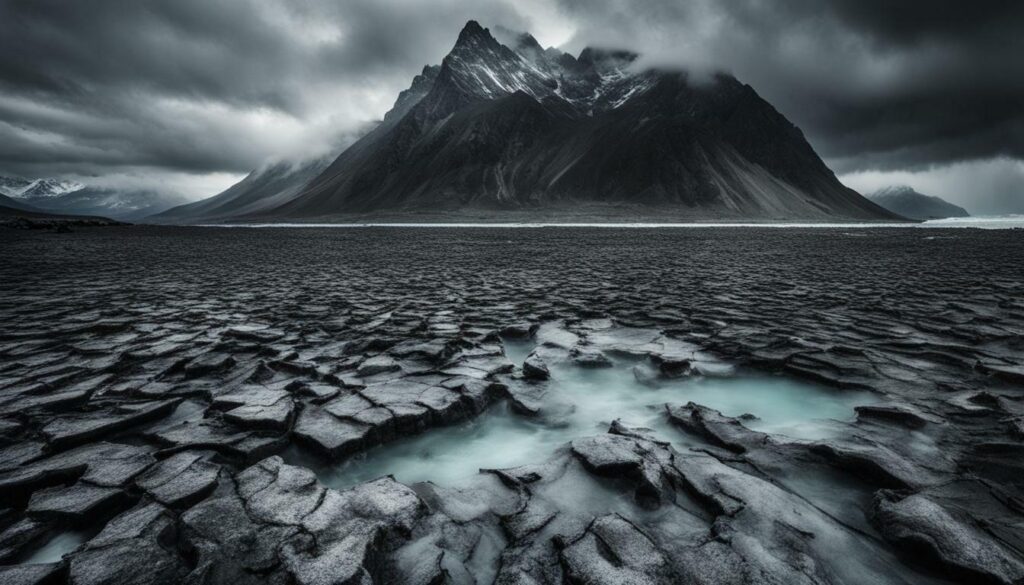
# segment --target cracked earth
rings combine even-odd
[[[1017,231],[886,229],[231,229],[116,227],[84,228],[69,234],[0,232],[0,583],[128,584],[544,583],[1023,583],[1024,574],[1024,237]],[[693,399],[652,403],[641,425],[621,411],[586,409],[587,396],[566,390],[573,372],[625,372],[620,392],[657,392],[656,399],[705,380],[770,379],[807,386],[827,400],[852,400],[848,416],[818,420],[812,434],[776,432],[756,408],[730,413]],[[471,451],[456,432],[473,423],[486,430],[500,416],[567,439],[548,449],[517,453],[514,468],[481,462],[467,479],[406,482],[388,446],[451,436],[437,470]],[[377,476],[354,479],[352,462],[372,462]],[[712,403],[728,386],[702,393]]]

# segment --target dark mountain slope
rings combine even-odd
[[[72,227],[123,225],[122,223],[100,216],[58,214],[47,212],[5,195],[0,195],[0,228],[37,229],[51,229],[66,231]]]
[[[323,173],[332,162],[332,157],[323,157],[297,162],[277,162],[254,170],[242,180],[221,193],[200,201],[175,207],[146,219],[155,223],[214,222],[240,217],[258,215],[286,203],[291,200],[314,179]],[[400,121],[431,89],[439,71],[440,66],[427,66],[413,81],[410,87],[400,93],[393,108],[385,116],[383,122],[375,126],[377,130],[388,128]],[[355,141],[355,136],[348,141]]]
[[[80,188],[57,195],[38,196],[25,200],[31,205],[47,213],[74,216],[93,216],[108,217],[120,220],[132,220],[156,213],[183,202],[184,198],[177,195],[122,189],[112,189],[89,186],[80,186]]]
[[[296,164],[289,162],[279,162],[253,171],[241,181],[215,196],[196,202],[178,206],[149,217],[145,220],[157,223],[171,223],[193,221],[215,221],[259,212],[287,201],[298,193],[310,180],[319,175],[331,161],[325,158]]]
[[[41,210],[17,199],[0,194],[0,206],[10,211],[20,211],[40,213],[46,213]]]

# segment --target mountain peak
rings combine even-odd
[[[438,103],[445,107],[431,109],[433,114],[443,117],[451,112],[451,108],[470,101],[503,97],[521,91],[538,100],[551,94],[557,83],[528,62],[527,58],[502,43],[487,29],[482,28],[476,21],[469,21],[463,29],[454,47],[442,61],[442,68],[433,90],[449,97]],[[504,30],[496,28],[497,35],[503,36]]]
[[[463,28],[448,56],[460,55],[462,59],[479,58],[488,54],[493,55],[503,53],[512,53],[511,49],[507,48],[493,36],[490,30],[481,26],[476,20],[470,20]]]
[[[536,60],[544,54],[545,50],[535,38],[530,33],[511,29],[499,25],[487,30],[497,41],[524,57],[532,61]]]
[[[543,48],[533,35],[527,32],[524,32],[519,35],[517,39],[518,43],[518,47],[528,48],[543,52]]]
[[[891,185],[877,190],[871,194],[875,196],[894,195],[916,193],[916,190],[910,186],[905,184],[903,185]]]
[[[39,197],[59,197],[83,189],[84,185],[73,181],[50,178],[45,178],[30,180],[5,177],[0,177],[0,193],[17,198],[29,199]]]
[[[476,20],[469,20],[461,31],[455,45],[465,44],[470,42],[474,39],[485,38],[491,38],[489,31],[481,26]]]

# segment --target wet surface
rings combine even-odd
[[[606,431],[614,419],[632,427],[651,427],[659,439],[683,446],[696,444],[692,438],[666,421],[665,404],[696,402],[731,416],[750,415],[744,423],[750,429],[805,439],[821,439],[839,433],[844,426],[835,423],[855,420],[855,406],[877,403],[880,398],[868,392],[852,390],[841,392],[791,378],[760,376],[730,377],[688,377],[684,379],[642,383],[635,378],[633,362],[617,361],[613,367],[593,369],[565,366],[553,368],[543,409],[548,409],[550,415],[538,418],[515,413],[502,403],[471,420],[435,429],[370,449],[335,465],[295,448],[284,455],[287,462],[312,468],[326,486],[341,489],[389,475],[406,484],[427,481],[446,486],[463,484],[483,469],[502,469],[547,459],[572,439]],[[531,352],[529,347],[505,352],[514,363]]]
[[[89,532],[83,531],[66,531],[54,535],[50,538],[29,556],[21,561],[22,564],[42,564],[59,562],[65,554],[72,552],[94,535]]]
[[[1013,582],[1024,577],[1021,467],[1024,453],[1024,238],[1012,231],[958,230],[941,239],[924,230],[871,230],[854,238],[841,229],[485,229],[233,230],[186,228],[108,228],[64,234],[0,232],[0,497],[0,582],[195,583],[364,581],[393,582],[581,582],[822,583]]]

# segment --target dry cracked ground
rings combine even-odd
[[[0,232],[0,582],[97,584],[574,583],[1023,583],[1024,574],[1024,234],[1015,231],[798,229],[256,229],[112,227],[79,229],[72,234]],[[390,476],[328,488],[305,457],[327,466],[354,457],[384,457],[381,445],[442,432],[500,407],[540,428],[557,429],[587,399],[560,400],[556,368],[601,369],[629,363],[636,383],[654,385],[718,376],[768,375],[812,383],[826,393],[868,392],[875,398],[812,439],[758,431],[756,414],[732,417],[698,402],[668,402],[651,413],[657,430],[635,426],[615,412],[550,452],[527,453],[525,466],[481,470],[469,482],[401,482]],[[505,350],[515,344],[532,348],[524,361],[511,361]]]

